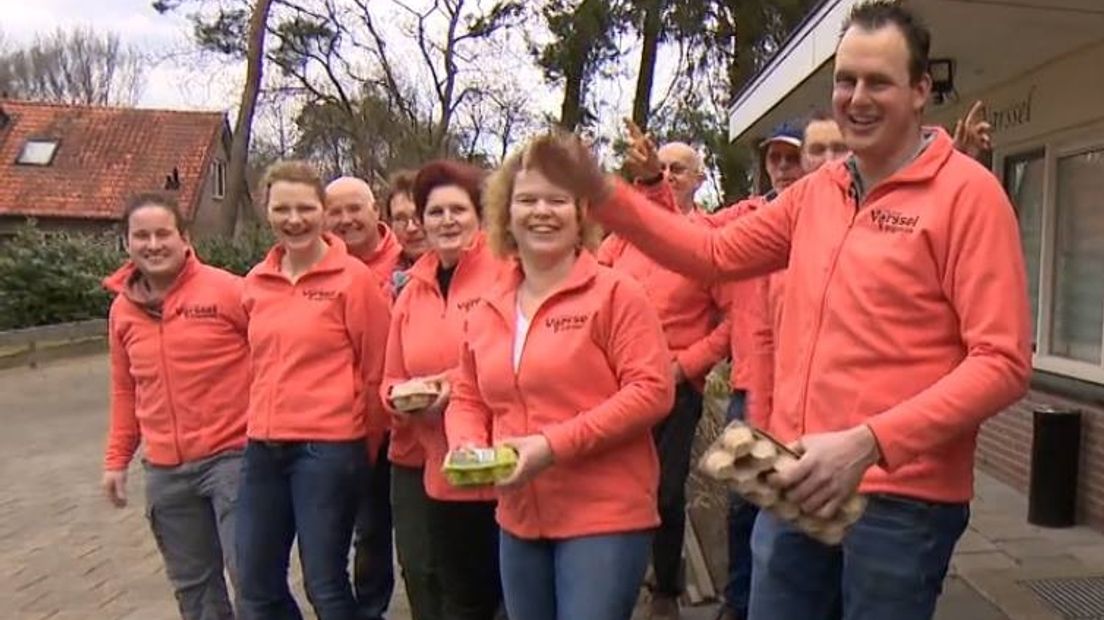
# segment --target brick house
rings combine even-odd
[[[1035,325],[1034,375],[1030,394],[1023,401],[985,423],[978,438],[978,466],[1024,492],[1030,486],[1033,409],[1042,406],[1073,407],[1083,412],[1078,489],[1079,520],[1104,530],[1104,277],[1104,72],[1104,7],[1099,0],[1065,0],[1061,2],[962,2],[954,0],[927,0],[908,4],[932,28],[932,71],[937,93],[927,108],[928,122],[950,128],[976,98],[987,102],[995,147],[988,165],[1007,190],[1019,218]],[[750,80],[731,107],[730,139],[751,148],[778,122],[830,108],[833,56],[844,16],[860,0],[820,0],[770,61]]]
[[[155,191],[175,196],[197,237],[232,234],[244,218],[254,217],[247,198],[235,210],[234,229],[228,229],[223,216],[232,206],[224,203],[231,132],[222,112],[172,111],[0,100],[0,239],[31,217],[45,230],[103,231],[116,229],[127,201],[139,193]]]

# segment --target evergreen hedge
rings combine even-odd
[[[127,260],[116,233],[92,234],[88,233],[43,231],[29,220],[11,237],[0,241],[0,330],[5,330],[106,317],[112,297],[102,287],[101,281]],[[271,245],[271,235],[265,230],[255,226],[234,238],[211,238],[194,243],[197,254],[206,263],[243,275],[255,264],[261,260]]]

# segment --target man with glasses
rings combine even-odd
[[[671,355],[671,373],[677,387],[675,401],[668,416],[653,428],[653,434],[660,465],[658,504],[661,522],[653,537],[652,558],[655,578],[649,618],[653,620],[675,620],[679,619],[678,598],[684,589],[681,560],[685,529],[686,483],[689,472],[693,442],[702,411],[702,396],[705,375],[727,350],[728,325],[721,323],[720,289],[667,270],[616,235],[610,235],[596,253],[600,262],[635,279],[642,285],[661,321]],[[704,226],[705,215],[694,202],[695,194],[705,178],[702,159],[694,148],[680,141],[664,145],[642,166],[628,165],[626,171],[644,187],[654,202]],[[632,141],[648,140],[638,128],[625,121]]]

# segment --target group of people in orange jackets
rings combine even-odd
[[[701,155],[681,142],[660,147],[629,123],[623,178],[604,172],[586,143],[570,134],[550,133],[530,140],[490,174],[465,162],[440,160],[394,178],[378,205],[367,183],[347,176],[325,184],[310,164],[286,160],[268,168],[260,193],[277,244],[244,279],[203,264],[191,249],[180,209],[165,196],[139,196],[125,210],[128,263],[104,282],[117,295],[110,312],[112,399],[103,488],[114,504],[127,503],[127,467],[142,443],[148,517],[184,619],[301,619],[288,585],[289,555],[296,544],[307,597],[320,620],[382,619],[391,596],[392,534],[413,617],[419,620],[628,620],[651,563],[654,571],[651,618],[678,619],[686,487],[704,375],[719,359],[732,358],[730,414],[791,443],[803,456],[770,480],[807,513],[831,514],[858,488],[869,506],[839,546],[829,547],[734,497],[729,514],[730,577],[721,618],[763,620],[931,619],[955,543],[967,524],[976,428],[1025,392],[1030,370],[1026,285],[1015,214],[995,177],[966,154],[989,139],[970,119],[951,134],[920,122],[930,91],[928,30],[894,0],[857,4],[846,20],[835,58],[832,116],[778,128],[762,146],[772,191],[711,215],[694,206],[703,177]],[[441,471],[450,452],[507,445],[518,457],[512,472],[493,486],[453,487]],[[437,386],[436,401],[413,413],[394,408],[392,389],[413,379]],[[348,573],[350,544],[355,550],[353,580]]]

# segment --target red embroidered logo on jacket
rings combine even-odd
[[[577,330],[583,328],[587,322],[590,316],[583,314],[578,315],[569,315],[546,318],[545,322],[546,326],[552,329],[553,333],[557,333],[568,330]]]
[[[919,219],[919,215],[907,216],[897,212],[879,209],[871,209],[871,219],[881,232],[904,233],[910,233],[914,231]]]
[[[312,289],[304,289],[303,292],[304,297],[311,301],[327,301],[335,299],[338,297],[338,292],[334,290]]]
[[[218,309],[216,305],[211,304],[209,305],[202,305],[182,306],[177,309],[177,315],[189,319],[214,318],[218,316]]]

